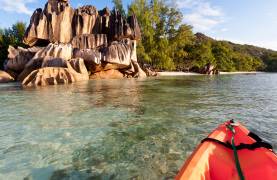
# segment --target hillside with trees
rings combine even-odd
[[[236,44],[226,41],[217,41],[200,33],[193,34],[191,25],[182,24],[182,13],[176,8],[168,6],[165,1],[157,0],[150,1],[142,0],[134,0],[128,8],[128,14],[135,13],[137,16],[142,32],[142,39],[139,45],[138,55],[141,62],[150,64],[154,69],[163,70],[183,70],[198,71],[209,63],[215,66],[218,70],[223,71],[277,71],[277,52],[253,46]]]

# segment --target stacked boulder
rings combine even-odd
[[[57,84],[64,84],[84,80],[93,79],[135,77],[139,78],[146,77],[145,72],[141,69],[137,61],[136,47],[137,41],[141,39],[140,29],[135,15],[125,18],[116,10],[110,12],[108,8],[99,11],[93,6],[85,6],[74,9],[70,6],[68,0],[48,0],[44,8],[35,10],[31,18],[30,23],[25,33],[24,42],[29,48],[16,48],[9,46],[9,50],[8,60],[5,66],[7,72],[14,75],[14,79],[21,81],[24,86],[39,86]]]

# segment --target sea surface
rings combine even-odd
[[[19,84],[0,84],[0,180],[40,180],[111,179],[123,180],[128,179],[173,179],[181,166],[199,142],[221,123],[229,119],[234,119],[240,122],[272,144],[277,151],[277,74],[253,74],[251,75],[193,76],[151,78],[143,80],[130,79],[126,80],[103,80],[84,82],[75,84],[23,89]]]

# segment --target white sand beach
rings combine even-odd
[[[205,75],[203,74],[191,72],[184,72],[166,71],[164,72],[157,72],[158,76],[190,76],[201,75]],[[241,71],[239,72],[220,72],[219,76],[220,75],[229,75],[244,74],[261,74],[266,72],[253,71],[251,72]]]
[[[157,72],[158,76],[187,76],[202,75],[198,73],[188,72],[173,72],[175,71],[171,72],[167,71],[168,72]]]
[[[266,72],[254,71],[249,72],[245,71],[239,71],[237,72],[220,72],[220,75],[227,75],[242,74],[261,74]]]

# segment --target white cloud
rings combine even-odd
[[[8,12],[14,12],[21,13],[29,15],[33,14],[31,13],[33,12],[29,10],[26,4],[34,2],[34,0],[0,0],[0,9],[1,9]]]
[[[184,15],[185,20],[184,21],[190,24],[192,24],[192,25],[196,31],[205,31],[209,30],[213,27],[219,23],[218,21],[210,18],[203,18],[203,16],[199,14],[193,13],[192,14]]]
[[[265,48],[275,50],[277,51],[277,41],[265,40],[245,40],[239,39],[227,38],[217,37],[213,37],[214,39],[219,40],[224,40],[239,44],[246,45],[244,44],[251,45],[252,45]]]
[[[220,30],[221,32],[225,32],[229,31],[228,28],[221,28]]]
[[[182,9],[185,8],[191,8],[199,3],[199,0],[177,0],[176,4],[178,8]]]
[[[208,31],[212,29],[219,24],[223,23],[224,21],[224,14],[220,8],[212,5],[211,4],[208,0],[177,0],[176,3],[177,7],[181,9],[183,11],[184,17],[184,22],[189,24],[193,26],[195,31]]]

